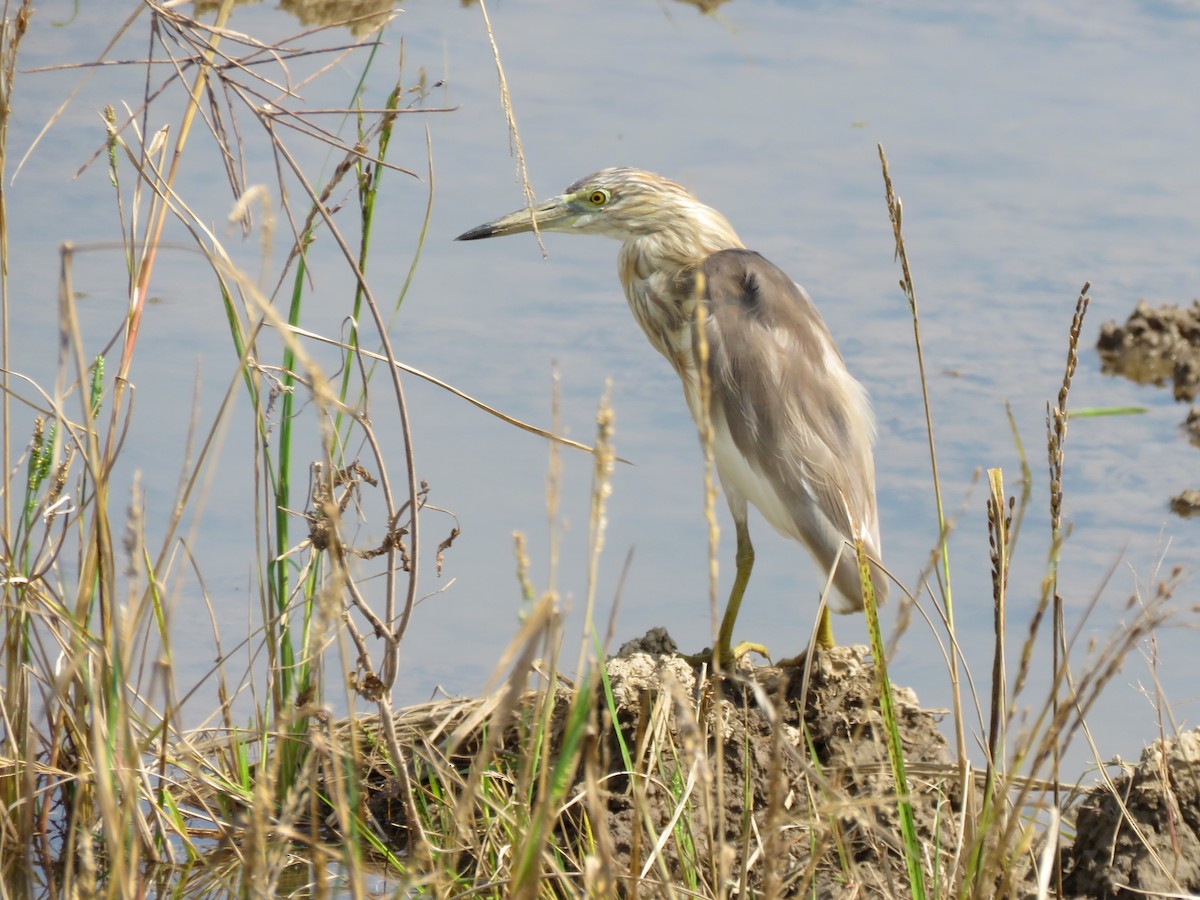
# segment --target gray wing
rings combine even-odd
[[[792,523],[773,522],[776,528],[804,542],[827,571],[844,541],[851,541],[856,527],[873,559],[880,559],[873,462],[874,421],[866,391],[849,373],[828,330],[808,295],[777,267],[756,252],[729,249],[709,256],[699,268],[704,277],[713,415],[725,421],[737,448],[784,502]],[[831,608],[842,613],[861,608],[861,594],[852,546],[844,549],[835,582],[844,599],[830,597]],[[877,598],[886,597],[887,583],[881,572],[874,572]]]

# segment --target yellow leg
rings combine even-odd
[[[746,523],[740,521],[735,523],[737,541],[735,577],[718,632],[718,641],[715,654],[725,663],[732,659],[731,645],[733,632],[743,596],[751,574],[755,558],[753,547],[749,537],[748,527]]]
[[[835,641],[828,608],[822,609],[820,618],[817,628],[816,644],[818,649],[825,650],[832,649],[835,645]]]
[[[717,644],[713,651],[685,657],[691,664],[711,663],[715,669],[718,663],[725,667],[751,652],[756,652],[769,659],[768,651],[762,644],[747,642],[739,643],[736,647],[732,646],[732,637],[741,602],[752,571],[755,556],[747,525],[744,521],[735,521],[737,541],[735,577],[718,632]]]

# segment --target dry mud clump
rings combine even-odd
[[[866,647],[838,647],[816,656],[805,687],[803,667],[743,669],[726,680],[718,695],[711,681],[698,693],[693,669],[672,653],[674,645],[660,628],[628,645],[607,665],[618,707],[618,724],[631,745],[653,753],[669,747],[684,777],[695,775],[695,788],[681,809],[691,835],[686,842],[667,841],[651,872],[682,881],[689,864],[680,854],[694,852],[693,867],[726,853],[732,880],[745,882],[749,895],[777,891],[784,897],[806,888],[820,896],[842,896],[852,884],[859,895],[904,896],[907,875],[898,837],[900,829],[877,694],[873,662]],[[925,846],[953,847],[950,826],[954,819],[945,785],[954,777],[936,714],[921,709],[911,690],[896,687],[893,692],[912,787],[915,825]],[[652,854],[641,817],[647,805],[658,828],[680,817],[679,792],[646,781],[636,792],[611,783],[607,797],[608,823],[617,871],[641,871]],[[614,739],[608,755],[620,760]],[[723,845],[714,855],[712,843]]]
[[[1102,325],[1097,345],[1104,373],[1122,375],[1140,384],[1164,385],[1170,381],[1176,401],[1193,402],[1200,393],[1200,300],[1195,300],[1189,308],[1170,305],[1151,307],[1141,300],[1123,326],[1111,321]],[[1170,509],[1183,518],[1200,515],[1200,490],[1189,488],[1170,498]],[[1200,409],[1193,407],[1182,426],[1193,444],[1200,446]]]
[[[1173,512],[1182,517],[1189,518],[1200,514],[1200,490],[1192,489],[1186,489],[1171,498],[1170,505]]]
[[[1194,445],[1200,447],[1200,406],[1193,406],[1190,410],[1183,424],[1184,429],[1190,442]]]
[[[1200,890],[1200,729],[1181,734],[1178,738],[1156,741],[1144,750],[1139,762],[1108,784],[1094,788],[1079,806],[1076,815],[1077,838],[1064,854],[1064,889],[1068,896],[1095,898],[1138,898],[1148,896],[1179,896]]]
[[[1191,402],[1200,394],[1200,299],[1188,307],[1168,305],[1153,308],[1141,300],[1123,326],[1111,321],[1102,325],[1097,345],[1105,372],[1123,375],[1141,384],[1164,385],[1169,379],[1172,383],[1176,400]]]

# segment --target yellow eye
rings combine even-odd
[[[588,200],[592,205],[597,207],[605,205],[611,197],[606,190],[600,189],[595,189],[588,196]]]

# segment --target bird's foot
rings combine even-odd
[[[732,649],[731,658],[736,661],[739,661],[751,652],[759,654],[770,663],[770,654],[766,647],[761,643],[749,642],[744,641],[740,643]]]
[[[820,653],[831,649],[836,646],[828,611],[826,608],[822,613],[817,626],[816,633],[812,648],[815,652]],[[805,664],[808,656],[808,651],[779,661],[774,664],[781,668],[797,668]]]
[[[782,659],[772,664],[781,669],[794,668],[801,668],[806,665],[809,656],[807,652],[803,652],[794,656]],[[827,648],[817,645],[815,649],[817,653],[821,653]]]
[[[750,653],[756,653],[770,661],[770,654],[766,647],[760,643],[748,642],[742,642],[733,647],[719,647],[715,650],[711,649],[706,649],[697,654],[691,655],[680,654],[682,658],[695,668],[706,664],[712,671],[717,668],[718,659],[722,662],[727,664],[731,663],[735,665]]]

